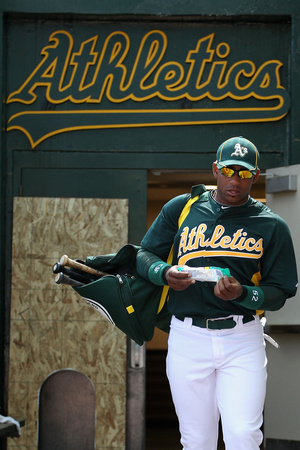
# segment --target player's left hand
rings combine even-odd
[[[229,277],[225,276],[221,278],[220,278],[218,282],[216,284],[214,288],[214,294],[218,297],[226,301],[233,300],[241,296],[243,291],[242,285],[233,277]]]

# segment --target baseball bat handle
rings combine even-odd
[[[91,275],[81,271],[75,270],[70,269],[72,268],[68,268],[65,266],[63,266],[58,262],[53,265],[53,266],[52,270],[54,274],[57,274],[61,272],[66,275],[76,280],[85,284],[87,284],[95,280],[95,276],[91,276]]]
[[[60,264],[63,266],[67,266],[72,267],[75,269],[81,270],[88,273],[102,277],[108,275],[108,274],[97,270],[86,265],[69,258],[67,255],[63,255],[60,260]]]
[[[61,272],[57,274],[56,273],[55,280],[56,284],[65,284],[71,286],[77,287],[84,286],[84,284],[76,280],[70,278],[65,275]]]

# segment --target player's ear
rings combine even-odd
[[[253,184],[256,183],[256,182],[258,178],[260,173],[260,169],[259,168],[253,178]]]
[[[216,162],[215,161],[212,165],[212,169],[213,175],[216,179],[217,178],[217,174],[218,170]]]

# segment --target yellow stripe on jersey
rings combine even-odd
[[[185,205],[180,215],[178,222],[178,228],[180,228],[181,224],[182,224],[189,213],[192,205],[194,203],[198,200],[199,196],[199,195],[198,195],[190,199],[189,200]],[[157,314],[161,311],[166,301],[168,294],[169,290],[169,286],[165,285],[163,288],[159,305]],[[172,245],[167,261],[167,263],[171,265],[172,264],[173,256],[173,247]]]

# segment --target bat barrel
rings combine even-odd
[[[98,276],[99,278],[107,275],[107,273],[102,272],[88,266],[84,264],[69,258],[67,255],[63,255],[60,260],[61,267],[62,266],[67,266],[71,267],[75,269],[81,270],[88,273]]]

